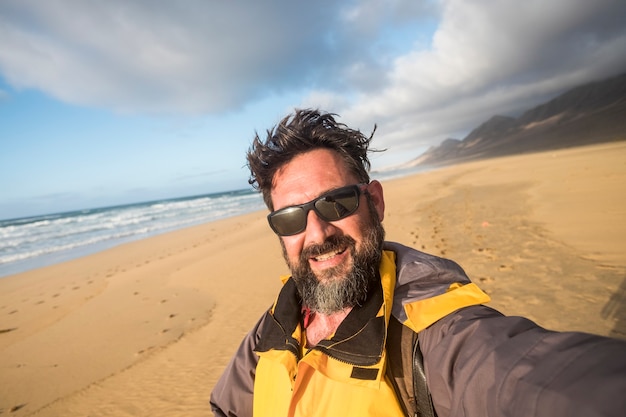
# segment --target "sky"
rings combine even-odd
[[[374,171],[407,162],[447,138],[461,138],[495,114],[517,117],[525,110],[542,103],[575,86],[626,72],[626,2],[619,0],[368,0],[266,1],[156,0],[1,0],[0,5],[0,219],[4,219],[248,188],[245,154],[256,132],[261,135],[296,108],[316,108],[338,114],[338,120],[367,134],[377,125],[372,147],[387,151],[371,155]]]

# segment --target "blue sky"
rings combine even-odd
[[[241,0],[236,2],[114,0],[94,2],[62,0],[2,0],[0,8],[0,218],[11,218],[248,187],[244,155],[256,131],[262,133],[296,107],[313,107],[338,113],[342,122],[368,133],[377,124],[374,147],[388,150],[373,157],[374,170],[409,161],[448,137],[460,138],[494,114],[515,115],[574,86],[626,71],[626,3],[618,0],[432,1],[401,0],[321,1],[311,2]]]

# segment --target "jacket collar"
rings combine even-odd
[[[314,348],[337,360],[357,366],[371,366],[377,364],[383,356],[395,280],[395,257],[393,252],[384,251],[380,268],[380,279],[371,292],[363,305],[354,307],[337,329],[336,333],[329,339],[322,340]],[[273,307],[269,312],[271,320],[267,320],[261,331],[261,337],[256,349],[257,353],[272,350],[286,350],[292,352],[300,360],[300,342],[302,338],[302,324],[301,302],[293,279],[289,278],[285,283]]]

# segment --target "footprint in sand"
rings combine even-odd
[[[486,257],[490,260],[494,260],[496,257],[493,250],[490,248],[486,248],[480,247],[471,251],[473,252]]]
[[[14,331],[18,329],[19,328],[16,327],[12,328],[0,329],[0,334],[7,333]]]
[[[21,409],[27,405],[25,404],[21,404],[14,406],[8,411],[12,413],[17,411]]]
[[[153,347],[155,346],[150,346],[144,349],[139,350],[136,354],[137,355],[141,355],[155,348]]]

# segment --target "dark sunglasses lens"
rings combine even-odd
[[[296,234],[302,231],[306,226],[306,215],[304,209],[297,207],[289,207],[282,210],[272,213],[269,219],[272,227],[277,234],[284,236]]]
[[[359,197],[358,190],[352,187],[347,189],[341,189],[330,193],[315,202],[315,208],[319,215],[326,221],[336,221],[352,214],[358,208],[359,202]]]

